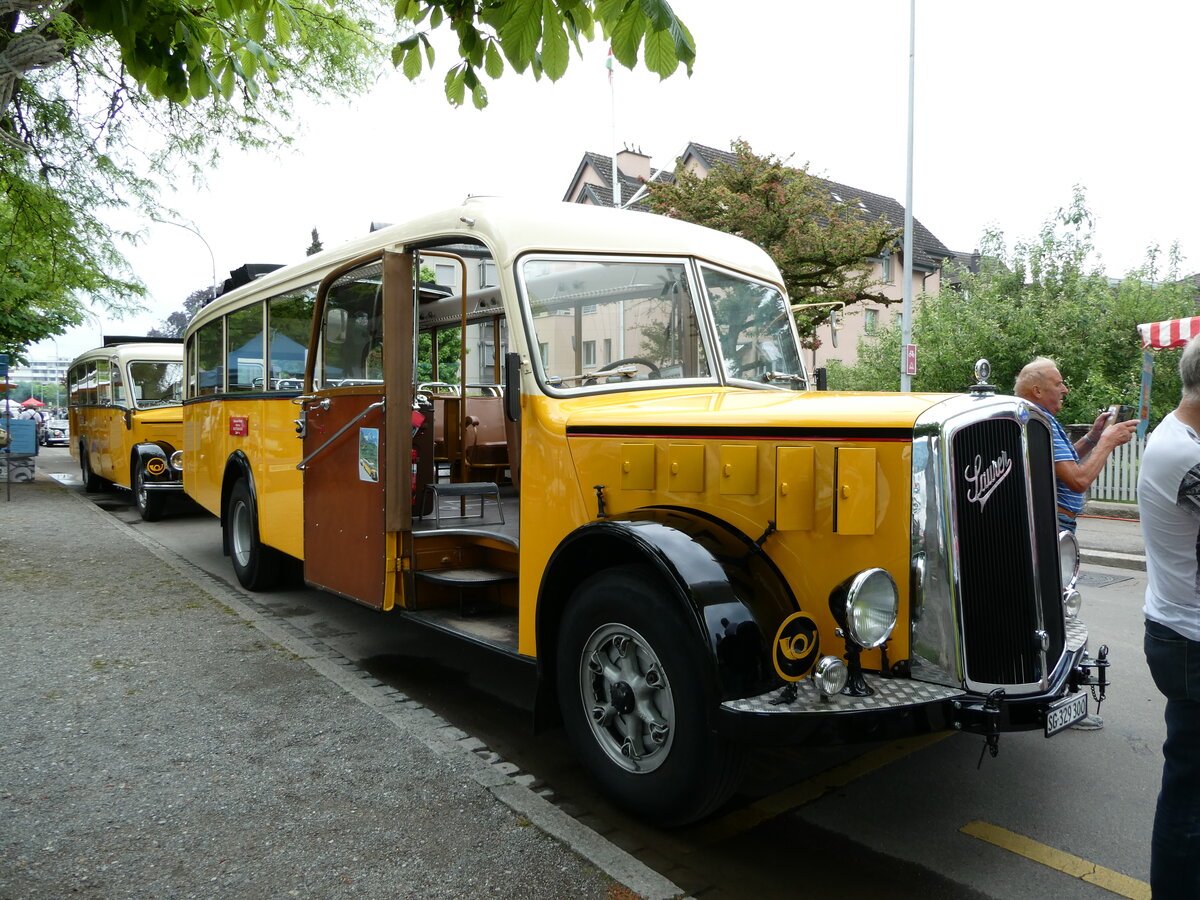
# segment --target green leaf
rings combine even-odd
[[[399,21],[409,21],[416,22],[421,14],[421,7],[418,0],[396,0],[394,8],[395,18]]]
[[[291,42],[293,34],[293,25],[296,22],[290,9],[286,12],[276,11],[272,19],[276,41],[280,44],[287,44]]]
[[[542,67],[552,81],[556,81],[565,73],[569,60],[569,42],[563,26],[562,18],[554,0],[544,0],[542,45],[541,54]]]
[[[563,9],[564,17],[577,32],[583,35],[589,40],[593,38],[595,20],[590,6],[579,2]],[[573,34],[574,39],[579,35]]]
[[[646,22],[644,14],[637,3],[630,3],[613,28],[611,44],[614,56],[623,65],[631,69],[637,64],[638,51],[644,32]]]
[[[413,47],[408,50],[404,57],[403,64],[403,73],[410,81],[414,81],[422,73],[422,56],[419,47]]]
[[[595,7],[595,18],[601,25],[606,36],[611,34],[627,5],[636,0],[597,0]]]
[[[225,59],[220,76],[220,91],[223,98],[228,100],[232,97],[235,85],[235,74],[234,69],[229,60]]]
[[[474,107],[479,110],[484,109],[488,104],[487,92],[485,86],[481,83],[477,83],[472,90],[472,99]]]
[[[517,72],[523,72],[532,61],[541,38],[542,22],[541,9],[543,0],[509,0],[510,15],[497,31],[503,53]]]
[[[649,23],[647,31],[660,31],[667,30],[676,19],[669,4],[663,0],[640,0],[640,6]]]
[[[644,49],[644,58],[647,68],[664,78],[670,76],[677,68],[679,64],[675,43],[669,32],[664,30],[651,32],[646,35]]]
[[[484,62],[485,71],[488,76],[494,79],[501,77],[504,70],[504,64],[502,55],[497,48],[494,40],[489,39],[486,46]]]
[[[246,34],[254,41],[261,42],[266,39],[266,18],[265,11],[261,9],[250,15],[246,24]]]
[[[244,49],[240,54],[240,61],[247,80],[252,80],[258,70],[259,58],[254,53]]]
[[[427,63],[431,68],[433,66],[435,59],[435,53],[434,48],[426,35],[422,34],[419,37],[424,47]]]
[[[444,14],[441,7],[434,7],[431,12],[429,24],[431,29],[437,29],[442,23],[444,18]]]
[[[449,102],[455,106],[460,106],[464,103],[465,89],[465,64],[461,64],[452,68],[447,74],[445,80],[445,94]]]

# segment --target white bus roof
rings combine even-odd
[[[765,251],[742,238],[657,214],[566,203],[531,204],[498,198],[468,198],[463,204],[397,225],[392,225],[263,276],[211,302],[196,314],[187,331],[241,306],[245,299],[282,293],[314,283],[319,274],[354,259],[384,248],[399,248],[432,240],[445,244],[482,242],[490,251],[499,267],[509,266],[520,254],[531,251],[652,255],[689,255],[735,269],[762,280],[781,285],[778,269]]]
[[[89,360],[110,359],[116,357],[123,363],[131,360],[181,362],[183,357],[183,343],[177,340],[159,341],[147,340],[103,345],[84,352],[71,361],[70,367]]]

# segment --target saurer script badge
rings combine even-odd
[[[967,500],[978,503],[982,511],[987,501],[1012,470],[1013,464],[1006,451],[1001,451],[1000,455],[985,466],[981,456],[977,455],[972,463],[965,468],[963,474],[964,479],[974,486],[967,491]]]

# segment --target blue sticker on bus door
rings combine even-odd
[[[359,480],[374,482],[379,482],[379,428],[359,428],[359,435],[358,472]]]

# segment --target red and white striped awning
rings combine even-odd
[[[1142,348],[1156,350],[1182,348],[1194,336],[1200,333],[1200,317],[1190,317],[1153,323],[1139,324],[1137,327],[1141,341]]]

